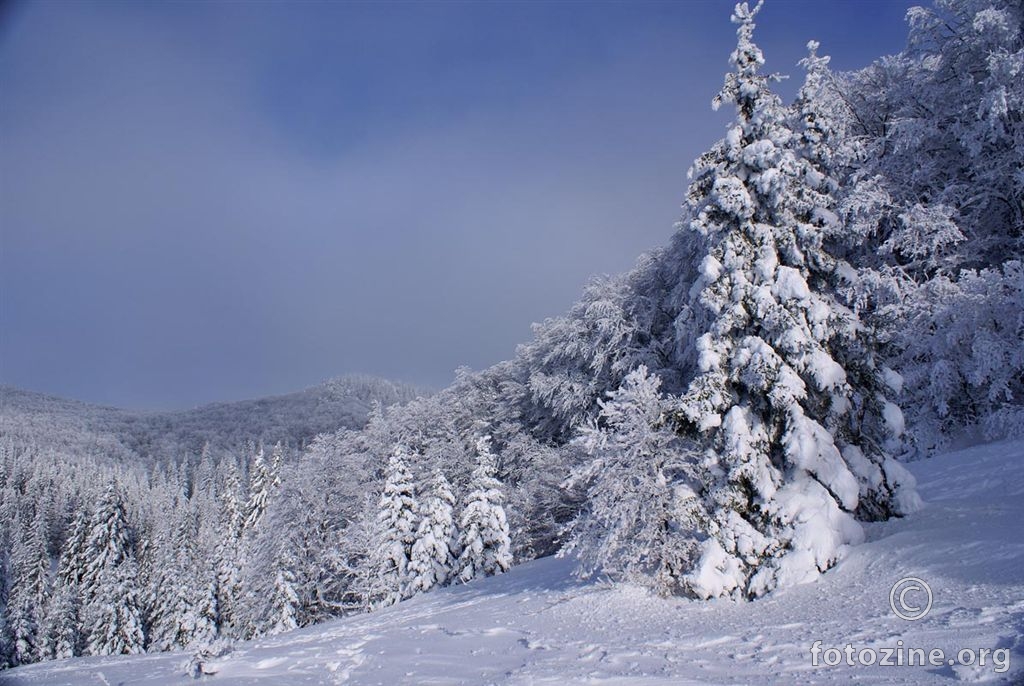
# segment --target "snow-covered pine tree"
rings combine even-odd
[[[697,371],[675,412],[683,430],[700,439],[708,449],[706,498],[712,536],[703,543],[699,562],[685,582],[701,598],[733,593],[757,597],[779,586],[807,581],[834,564],[844,544],[860,541],[863,534],[854,516],[880,518],[908,511],[917,505],[910,475],[884,452],[885,435],[901,431],[899,409],[882,395],[882,384],[854,388],[876,369],[852,375],[835,358],[852,363],[852,358],[834,353],[844,348],[863,349],[857,318],[829,292],[838,263],[822,248],[822,227],[834,219],[824,206],[809,199],[826,192],[819,174],[811,174],[793,150],[798,141],[787,122],[788,114],[769,87],[773,77],[760,74],[764,56],[751,38],[760,2],[752,10],[745,2],[737,5],[732,20],[738,24],[738,44],[730,59],[734,67],[714,105],[735,104],[737,117],[725,138],[695,163],[688,195],[691,237],[699,246],[699,275],[682,316],[694,339],[688,352]]]
[[[13,648],[10,641],[7,618],[7,607],[5,603],[0,603],[0,671],[14,666],[13,653]]]
[[[90,603],[99,593],[99,578],[105,569],[119,566],[130,557],[132,550],[132,535],[128,523],[121,489],[115,481],[111,480],[99,503],[91,520],[84,553],[84,573],[81,584],[83,600]]]
[[[145,643],[143,618],[139,592],[136,582],[137,567],[133,559],[127,558],[118,565],[106,565],[100,569],[96,579],[98,585],[96,593],[88,609],[87,616],[91,629],[88,642],[89,655],[139,654],[143,652]]]
[[[9,632],[8,613],[8,594],[10,562],[9,546],[7,542],[7,532],[5,526],[0,526],[0,670],[13,666],[13,647]],[[0,446],[0,458],[3,458],[3,450]],[[0,495],[5,495],[1,490]]]
[[[284,456],[284,448],[282,443],[278,441],[272,450],[270,464],[270,489],[277,489],[281,484],[281,472]]]
[[[250,483],[249,496],[246,507],[245,529],[250,530],[255,529],[262,520],[266,510],[269,493],[273,487],[274,477],[271,468],[267,463],[261,446],[255,456],[250,471]]]
[[[62,549],[59,560],[57,574],[60,581],[66,585],[77,588],[82,582],[86,574],[86,553],[90,528],[89,523],[90,519],[84,508],[77,510],[73,519],[70,531]]]
[[[276,572],[271,601],[272,614],[269,634],[274,635],[293,630],[299,627],[298,616],[300,601],[296,588],[296,580],[294,570],[295,561],[288,553],[282,552],[276,559]]]
[[[459,580],[465,583],[477,578],[503,573],[509,569],[512,563],[510,534],[503,505],[502,485],[496,477],[497,471],[496,457],[491,451],[490,436],[483,436],[476,442],[477,463],[469,485],[469,491],[459,523],[459,555],[456,565],[456,573]]]
[[[670,407],[660,393],[661,379],[642,366],[625,377],[622,386],[602,401],[599,422],[586,428],[581,437],[584,447],[595,458],[575,474],[571,481],[585,483],[588,495],[586,508],[574,525],[572,538],[563,552],[575,552],[581,560],[580,574],[587,576],[598,571],[619,579],[648,586],[663,595],[682,594],[684,575],[694,564],[702,529],[706,522],[697,493],[696,454],[693,444],[679,437],[667,416]]]
[[[418,509],[414,484],[407,462],[409,456],[405,447],[399,444],[393,451],[386,468],[384,485],[378,504],[375,544],[370,556],[370,562],[377,575],[373,581],[376,588],[370,592],[370,603],[375,606],[386,606],[396,603],[410,595],[410,579],[409,565],[416,536]]]
[[[431,486],[432,492],[430,497],[422,508],[422,515],[411,554],[410,569],[412,593],[425,592],[436,586],[442,586],[447,583],[452,574],[455,561],[453,547],[457,541],[457,533],[454,518],[455,499],[448,481],[440,470],[435,470]]]
[[[182,623],[188,628],[186,648],[197,650],[208,648],[215,642],[220,633],[220,624],[221,620],[218,604],[217,582],[214,573],[211,571],[206,574],[208,578],[204,580],[203,575],[197,575],[195,588],[190,589],[192,601],[188,608],[187,619]]]
[[[47,552],[42,518],[38,514],[25,529],[15,526],[16,537],[12,553],[12,583],[8,600],[8,623],[13,642],[13,659],[16,664],[28,664],[41,659],[40,642],[40,628],[47,604],[50,590],[50,560]]]
[[[70,585],[59,579],[50,597],[47,609],[40,627],[40,653],[43,660],[72,658],[81,653],[80,622],[80,600],[75,586]]]
[[[199,545],[200,523],[193,504],[183,506],[172,542],[173,554],[167,561],[167,565],[161,609],[160,638],[166,649],[203,647],[216,639],[219,618],[215,593],[215,576],[211,565],[205,560]]]
[[[242,543],[245,520],[242,504],[239,499],[240,485],[236,467],[233,462],[228,467],[222,491],[219,495],[220,507],[219,517],[220,531],[214,554],[214,563],[216,571],[216,601],[222,630],[230,634],[236,626],[236,612],[238,599],[241,592],[241,579],[240,574]]]

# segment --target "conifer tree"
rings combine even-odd
[[[58,564],[58,579],[66,585],[77,588],[82,582],[86,574],[86,553],[90,528],[88,515],[84,509],[78,509],[75,514],[68,537],[62,549]]]
[[[103,495],[91,520],[85,547],[82,586],[83,599],[89,602],[98,594],[101,574],[105,569],[119,566],[131,556],[132,536],[129,528],[122,495],[116,482],[111,481]]]
[[[43,660],[66,659],[79,655],[81,651],[80,626],[80,600],[75,586],[69,585],[59,578],[57,584],[50,598],[47,609],[40,627],[40,652]]]
[[[229,465],[223,489],[219,498],[221,506],[219,518],[221,529],[214,556],[214,561],[216,572],[216,600],[221,626],[227,632],[232,631],[236,624],[236,610],[241,587],[240,569],[241,563],[242,538],[245,520],[241,503],[238,498],[240,484],[235,466]]]
[[[451,577],[455,561],[453,548],[457,542],[457,533],[454,520],[454,511],[455,499],[448,481],[440,470],[436,470],[433,477],[431,497],[426,501],[411,554],[410,571],[412,579],[411,586],[412,593],[425,592],[436,586],[444,586]]]
[[[502,573],[508,570],[512,563],[511,544],[506,516],[503,506],[504,498],[501,484],[496,477],[497,471],[496,458],[490,448],[490,436],[483,436],[476,443],[477,465],[472,475],[469,494],[460,519],[459,554],[456,567],[458,577],[463,583],[478,578]]]
[[[97,576],[97,592],[89,606],[87,615],[91,630],[88,642],[89,655],[139,654],[143,652],[145,643],[144,626],[139,590],[136,583],[137,567],[133,559],[127,558],[119,564],[101,567]]]
[[[44,616],[50,590],[50,560],[46,547],[42,516],[38,513],[32,522],[18,534],[17,521],[15,531],[18,536],[15,540],[12,557],[12,582],[8,602],[8,623],[13,642],[13,659],[16,664],[28,664],[41,659],[40,625]]]
[[[868,358],[854,375],[836,360],[853,361],[843,350],[864,350],[856,317],[830,291],[837,263],[823,248],[822,228],[833,219],[817,196],[827,192],[820,174],[811,175],[793,150],[798,140],[788,125],[786,111],[768,85],[774,78],[760,74],[764,56],[751,38],[758,6],[736,5],[738,45],[730,58],[734,68],[714,104],[733,103],[738,116],[724,139],[696,162],[688,197],[692,215],[688,230],[699,248],[699,279],[690,292],[687,314],[695,338],[689,353],[697,372],[680,401],[677,415],[684,431],[700,437],[713,456],[704,490],[713,535],[704,543],[699,564],[687,581],[694,594],[705,597],[726,594],[760,595],[777,586],[808,580],[835,563],[843,545],[861,540],[862,532],[853,515],[872,518],[904,513],[917,504],[910,477],[882,448],[900,429],[899,409],[884,397],[881,384],[853,385],[879,373]],[[861,445],[853,442],[865,432],[879,438]]]
[[[294,561],[291,556],[283,553],[277,557],[277,570],[274,583],[271,602],[272,613],[270,634],[278,634],[298,628],[298,610],[300,602],[296,588],[296,580],[294,570]]]
[[[270,492],[274,485],[275,477],[265,459],[262,445],[256,454],[250,473],[250,483],[249,496],[246,507],[245,529],[250,530],[255,529],[262,520],[265,513]]]
[[[372,604],[382,606],[394,604],[409,596],[411,581],[409,567],[416,535],[418,509],[413,480],[407,464],[408,453],[404,446],[398,445],[393,451],[386,468],[384,485],[378,504],[375,545],[371,557],[371,566],[376,571],[375,588],[370,595]]]

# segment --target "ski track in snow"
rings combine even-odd
[[[572,561],[549,558],[520,566],[504,576],[432,592],[378,613],[356,616],[237,646],[233,652],[206,664],[217,673],[197,680],[211,685],[282,684],[735,684],[952,684],[966,682],[1024,684],[1024,441],[978,446],[912,464],[926,508],[908,518],[868,526],[868,542],[850,550],[845,560],[814,583],[782,590],[758,602],[669,600],[653,597],[641,588],[572,579]],[[33,665],[0,674],[2,686],[65,685],[144,685],[192,683],[183,673],[187,654],[168,653],[114,658],[92,657]],[[824,647],[889,647],[942,648],[948,658],[962,648],[1009,648],[1010,672],[996,675],[990,667],[812,666],[810,647],[818,639]],[[905,575],[925,579],[934,593],[934,606],[925,618],[911,623],[894,616],[888,602],[890,586]]]

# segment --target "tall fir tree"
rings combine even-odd
[[[492,453],[490,436],[483,436],[476,442],[477,463],[469,485],[470,490],[459,523],[459,545],[460,553],[456,564],[457,576],[463,583],[478,578],[502,573],[508,570],[512,563],[510,533],[503,504],[505,499],[500,481],[496,478],[497,466],[496,456]]]
[[[67,659],[81,654],[81,630],[80,601],[76,587],[59,579],[50,598],[40,629],[40,651],[42,659],[49,660]]]
[[[377,508],[375,544],[369,561],[375,572],[374,589],[370,594],[371,605],[384,606],[396,603],[410,595],[410,562],[417,529],[418,509],[414,482],[408,465],[409,455],[406,446],[398,445],[394,449],[386,467],[384,484]]]
[[[92,601],[99,593],[100,577],[105,569],[117,567],[123,563],[132,555],[133,538],[127,518],[122,492],[117,483],[112,480],[103,494],[91,519],[84,554],[84,571],[81,584],[83,599],[87,602]]]
[[[92,655],[142,654],[145,645],[144,624],[141,599],[136,580],[138,569],[133,559],[129,558],[116,565],[103,566],[97,576],[98,590],[88,608],[86,616],[91,627],[88,642],[88,652]]]
[[[688,198],[692,218],[688,228],[697,249],[699,276],[684,314],[694,338],[689,353],[697,372],[679,403],[677,416],[683,430],[700,439],[709,452],[704,491],[712,536],[703,544],[700,561],[686,583],[698,597],[732,594],[758,596],[778,586],[806,581],[834,564],[845,544],[859,541],[863,534],[854,516],[880,518],[912,510],[917,504],[911,477],[883,449],[901,429],[899,409],[885,398],[882,384],[867,381],[881,375],[868,357],[854,375],[836,360],[855,363],[845,350],[865,352],[858,318],[831,293],[838,263],[823,247],[822,232],[835,219],[819,197],[827,192],[821,172],[813,173],[793,150],[800,142],[788,125],[788,114],[768,85],[775,77],[762,75],[763,55],[752,39],[757,6],[740,3],[734,11],[739,43],[730,60],[734,67],[714,105],[734,104],[737,118],[724,139],[696,162]]]
[[[90,528],[89,524],[90,518],[85,508],[76,510],[68,536],[61,551],[58,563],[58,577],[63,584],[76,588],[83,582],[86,575],[86,553]]]
[[[440,470],[436,470],[433,476],[431,487],[431,495],[422,508],[422,515],[412,550],[410,563],[411,589],[413,593],[425,592],[436,586],[444,586],[452,575],[456,557],[453,550],[457,542],[457,531],[454,519],[455,498],[448,481]]]
[[[299,625],[298,615],[300,602],[296,587],[296,579],[294,570],[295,560],[288,553],[280,553],[276,560],[276,572],[271,601],[272,616],[271,616],[269,634],[278,634],[296,629]]]
[[[8,623],[13,642],[13,659],[18,664],[28,664],[42,659],[40,626],[44,617],[50,592],[50,560],[46,545],[45,522],[39,511],[32,521],[23,529],[16,524],[15,530],[18,535],[13,548],[12,561],[12,581],[8,602]]]
[[[256,454],[250,472],[250,483],[249,496],[246,506],[246,512],[245,529],[250,530],[255,529],[261,522],[266,511],[269,495],[274,486],[275,478],[271,466],[267,462],[261,445]]]

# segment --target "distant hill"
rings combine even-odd
[[[345,428],[357,429],[363,427],[374,401],[386,406],[406,402],[429,392],[413,386],[365,376],[349,376],[336,378],[303,390],[283,395],[241,401],[210,404],[187,410],[167,412],[142,412],[91,404],[0,385],[0,438],[7,438],[19,445],[31,444],[39,448],[125,460],[142,458],[163,460],[198,453],[207,442],[215,450],[231,450],[249,442],[275,443],[279,441],[292,446],[301,446],[318,434]]]

